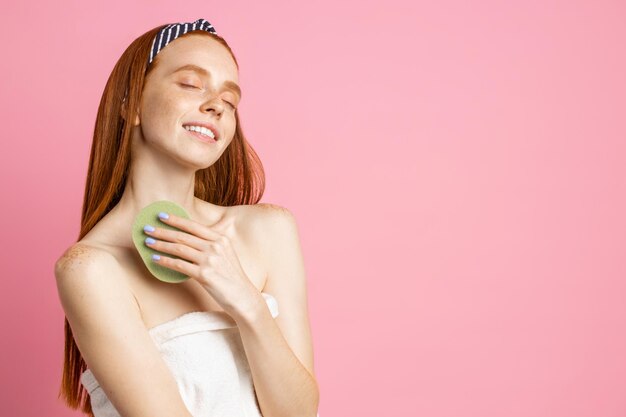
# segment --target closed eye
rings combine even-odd
[[[180,85],[185,87],[196,88],[196,89],[201,88],[193,85],[192,85],[181,83],[180,84]]]
[[[193,85],[181,83],[178,84],[184,87],[192,88],[197,89],[201,89],[201,87],[198,87]],[[233,104],[227,101],[225,101],[232,109],[236,109],[236,106]]]

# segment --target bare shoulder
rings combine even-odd
[[[290,210],[285,207],[271,203],[259,203],[257,204],[248,206],[248,211],[245,217],[247,226],[254,232],[260,233],[261,237],[257,234],[258,237],[272,238],[272,234],[267,234],[275,228],[287,227],[291,224],[295,223],[295,216]]]
[[[268,268],[275,260],[276,255],[284,252],[285,246],[291,246],[298,242],[299,238],[297,222],[295,216],[288,208],[278,205],[270,203],[261,203],[247,206],[246,214],[244,218],[246,233],[254,246],[256,251],[261,255],[264,263]]]
[[[55,274],[56,278],[62,277],[70,275],[78,269],[82,268],[97,267],[113,267],[116,261],[113,255],[101,247],[82,242],[76,242],[64,251],[62,255],[58,258],[55,264]]]
[[[104,297],[108,298],[123,297],[134,300],[134,295],[125,280],[121,279],[120,265],[114,255],[102,247],[84,242],[76,242],[63,253],[56,262],[54,270],[59,296],[67,316],[71,316],[74,308],[80,308],[77,304],[89,298],[85,296],[99,293]]]
[[[256,209],[260,212],[267,213],[273,215],[281,214],[286,215],[291,215],[292,213],[286,208],[282,206],[276,204],[270,203],[258,203],[258,204],[250,206]]]
[[[89,279],[88,277],[93,276],[92,272],[98,272],[98,275],[109,274],[114,275],[116,268],[119,268],[119,264],[113,254],[99,246],[83,242],[76,242],[62,253],[63,254],[56,260],[54,273],[58,283],[64,281],[70,281],[78,279]]]

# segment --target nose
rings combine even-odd
[[[219,116],[223,113],[224,109],[224,105],[219,98],[215,97],[213,97],[202,104],[202,111],[205,112],[214,111],[217,116]]]

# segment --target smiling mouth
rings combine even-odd
[[[187,122],[182,125],[183,128],[187,130],[200,132],[200,133],[211,136],[216,141],[220,139],[220,136],[216,126],[212,124],[204,122]]]
[[[209,143],[216,143],[217,141],[211,137],[207,135],[202,134],[199,132],[190,130],[183,128],[187,133],[204,142]]]

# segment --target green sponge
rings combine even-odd
[[[149,235],[144,232],[143,228],[147,224],[160,228],[174,230],[180,230],[161,221],[157,214],[161,212],[171,213],[181,217],[190,218],[186,211],[180,206],[170,201],[162,200],[150,204],[142,209],[135,218],[132,228],[132,238],[135,246],[148,270],[158,279],[164,282],[171,283],[180,283],[190,278],[182,273],[166,267],[152,260],[152,254],[157,254],[170,257],[176,259],[181,259],[173,254],[158,251],[146,245],[145,240]]]

